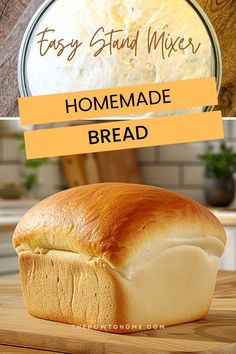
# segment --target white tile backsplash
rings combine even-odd
[[[38,197],[42,198],[55,193],[61,190],[61,187],[64,183],[63,176],[62,178],[62,173],[58,164],[54,163],[55,164],[46,164],[41,167],[39,171],[38,180]]]
[[[236,140],[236,119],[235,117],[235,122],[231,122],[232,125],[231,126],[232,128],[231,129],[233,138]],[[229,121],[228,123],[230,123]]]
[[[171,166],[145,166],[141,167],[141,171],[142,179],[143,183],[157,186],[178,185],[179,183],[179,167]]]
[[[203,184],[204,176],[204,170],[203,166],[185,166],[183,169],[184,176],[183,179],[183,184],[186,185],[197,185],[201,186]]]
[[[215,151],[219,151],[220,146],[223,141],[216,141],[208,144],[213,147]],[[227,146],[229,146],[233,147],[236,152],[236,140],[235,138],[235,142],[231,139],[227,142]]]
[[[0,258],[0,276],[5,274],[14,273],[18,272],[18,257],[15,253],[15,255],[8,257]]]
[[[225,138],[226,139],[230,138],[232,135],[232,122],[228,121],[223,121],[224,132]]]
[[[200,202],[200,203],[204,203],[204,193],[202,189],[198,189],[190,188],[192,189],[178,188],[170,188],[173,190],[177,193],[178,193],[188,198],[193,199]]]
[[[20,140],[15,138],[3,138],[2,141],[2,159],[5,161],[18,161],[20,158],[20,152],[19,150]]]
[[[179,192],[190,198],[195,199],[201,202],[204,202],[204,193],[203,189],[204,177],[204,168],[199,157],[207,148],[210,144],[217,148],[222,141],[216,141],[214,142],[198,142],[194,143],[180,144],[156,147],[156,151],[145,149],[139,149],[137,153],[140,171],[142,176],[142,181],[147,184],[158,185],[171,189],[175,188],[177,192]],[[224,121],[225,141],[228,145],[233,146],[236,152],[236,122]]]
[[[236,229],[231,227],[226,227],[227,241],[224,253],[221,259],[220,258],[220,263],[219,268],[223,270],[236,270]]]
[[[154,162],[155,160],[155,147],[147,147],[149,148],[136,149],[136,155],[138,162]]]
[[[20,165],[10,164],[12,165],[5,164],[1,164],[0,167],[0,182],[9,182],[7,183],[16,182],[20,183]]]
[[[56,164],[46,164],[42,166],[39,171],[38,180],[39,184],[41,184],[46,185],[47,183],[50,184],[58,185],[62,184],[62,180],[61,173],[59,166]]]
[[[49,185],[38,185],[37,189],[36,196],[38,199],[42,199],[47,198],[47,197],[52,195],[61,191],[62,189],[61,187],[56,185],[52,185],[48,184]]]
[[[139,149],[135,150],[143,183],[162,186],[172,189],[174,188],[178,191],[191,198],[203,201],[203,191],[201,190],[203,181],[203,168],[198,157],[201,153],[205,151],[207,144],[202,141],[197,143],[191,143]],[[5,137],[0,139],[0,182],[20,182],[20,174],[23,170],[23,166],[24,161],[23,154],[18,151],[19,139]],[[50,159],[49,163],[41,167],[39,171],[39,176],[38,197],[42,198],[52,194],[60,190],[64,182],[58,163],[58,158]],[[224,125],[226,142],[231,145],[236,149],[236,122],[224,121]],[[221,141],[208,143],[218,147]]]
[[[160,161],[175,162],[194,162],[199,161],[198,155],[199,156],[205,149],[205,143],[199,142],[200,143],[195,143],[181,144],[164,146],[160,147]]]

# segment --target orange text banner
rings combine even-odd
[[[134,115],[150,112],[158,112],[185,108],[209,106],[213,106],[217,104],[217,94],[215,78],[206,78],[165,83],[146,84],[142,85],[95,90],[42,96],[23,97],[19,99],[19,108],[21,123],[23,125],[41,124],[66,121],[70,121],[91,118]]]
[[[224,139],[224,136],[221,112],[215,111],[216,112],[201,113],[188,115],[174,116],[128,121],[122,121],[92,124],[50,129],[30,131],[25,132],[26,155],[28,159],[59,156],[88,153],[136,148],[199,141]]]

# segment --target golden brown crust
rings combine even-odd
[[[104,260],[112,266],[119,268],[127,257],[132,256],[136,248],[161,237],[196,237],[202,238],[212,236],[221,241],[223,246],[227,240],[221,223],[204,207],[196,202],[164,189],[149,186],[117,183],[107,183],[83,186],[67,190],[54,195],[44,200],[29,210],[19,223],[14,233],[13,244],[18,251],[29,250],[36,252],[42,250],[55,249],[86,253]]]

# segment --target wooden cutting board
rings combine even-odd
[[[5,276],[0,278],[0,352],[9,353],[9,346],[22,347],[21,353],[28,353],[28,350],[22,348],[29,348],[58,352],[60,353],[107,354],[170,354],[184,353],[213,354],[236,354],[236,272],[220,272],[218,276],[217,284],[214,298],[209,315],[203,320],[187,324],[170,327],[163,330],[141,332],[136,334],[124,335],[119,335],[104,333],[86,329],[82,330],[70,325],[63,324],[37,319],[30,316],[26,313],[23,305],[19,283],[18,275]],[[6,351],[3,350],[5,344]]]
[[[63,172],[68,187],[74,187],[87,184],[95,183],[112,182],[135,183],[140,183],[141,181],[136,161],[136,158],[134,150],[127,150],[123,151],[119,151],[103,152],[91,154],[64,156],[60,158]]]
[[[0,0],[0,85],[1,89],[4,94],[0,94],[0,116],[18,116],[18,112],[17,99],[19,95],[17,80],[17,58],[21,40],[28,23],[35,11],[44,0]],[[219,99],[220,104],[219,107],[223,112],[223,116],[236,116],[236,42],[235,38],[236,34],[236,0],[197,0],[210,18],[218,36],[221,47],[223,63],[223,80],[222,87]]]
[[[113,182],[136,183],[140,183],[141,179],[137,165],[135,151],[133,150],[126,150],[124,151],[114,151],[102,152],[95,154],[97,162],[98,170],[101,182]]]

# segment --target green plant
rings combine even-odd
[[[236,171],[236,155],[232,147],[227,147],[225,143],[222,143],[220,146],[219,152],[215,152],[213,146],[210,146],[206,152],[198,157],[203,161],[205,169],[205,173],[206,177],[210,178],[223,179],[232,179],[233,175]]]
[[[25,160],[24,164],[26,171],[23,176],[24,179],[23,184],[24,188],[28,191],[31,191],[36,183],[37,183],[38,177],[38,171],[41,166],[48,162],[48,158],[44,158],[40,159],[37,159]],[[19,150],[21,151],[25,151],[25,145],[24,141],[22,141],[19,146]]]

